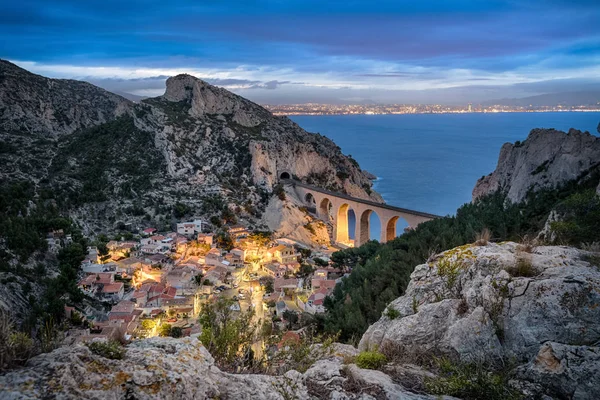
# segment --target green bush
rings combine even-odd
[[[501,371],[499,372],[494,372],[480,365],[472,364],[455,364],[446,359],[439,359],[438,364],[440,371],[439,377],[431,378],[425,380],[425,388],[427,392],[432,394],[454,396],[466,400],[478,400],[482,399],[491,400],[517,400],[523,398],[519,393],[508,385],[509,376]]]
[[[387,317],[391,320],[393,320],[397,318],[401,315],[399,311],[394,308],[392,305],[388,306],[384,314]]]
[[[91,352],[97,355],[110,359],[122,359],[125,353],[125,350],[119,342],[110,340],[112,341],[97,341],[87,344],[87,345]]]
[[[174,338],[179,338],[183,336],[182,328],[180,327],[172,327],[170,331],[170,336]]]
[[[383,367],[387,363],[387,359],[385,355],[377,351],[363,351],[356,357],[355,362],[358,367],[365,369],[370,369],[377,370]]]

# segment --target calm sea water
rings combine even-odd
[[[525,140],[530,130],[534,128],[554,128],[566,131],[570,128],[585,130],[597,135],[596,128],[600,121],[600,113],[566,112],[550,113],[442,114],[326,116],[296,116],[290,117],[307,131],[320,133],[330,138],[340,146],[345,154],[351,154],[363,168],[378,177],[374,187],[383,197],[388,204],[443,215],[454,214],[458,207],[471,200],[471,193],[477,179],[494,171],[501,146],[505,143]],[[373,221],[372,238],[379,222]]]

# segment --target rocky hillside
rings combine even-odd
[[[530,190],[538,190],[542,188],[555,188],[569,181],[585,177],[590,171],[600,166],[600,138],[589,133],[572,129],[567,133],[552,129],[533,129],[525,141],[504,144],[501,150],[496,170],[490,174],[478,180],[473,191],[473,200],[477,199],[499,190],[506,193],[509,200],[513,202],[523,201]]]
[[[6,399],[64,398],[207,399],[452,399],[444,394],[470,399],[597,399],[600,395],[597,383],[600,379],[600,307],[600,255],[567,247],[531,247],[509,242],[498,244],[481,242],[477,245],[461,246],[432,257],[429,262],[416,267],[405,295],[392,302],[382,316],[363,336],[358,350],[348,345],[334,344],[331,351],[323,353],[305,372],[289,371],[283,375],[231,374],[218,369],[210,355],[196,338],[155,338],[137,341],[127,346],[123,359],[109,359],[81,344],[57,349],[29,360],[26,367],[0,376],[0,390]],[[385,354],[384,365],[363,369],[357,366],[367,350]],[[443,367],[437,367],[436,358],[444,361]]]
[[[390,304],[379,321],[371,326],[362,338],[358,349],[390,349],[410,360],[422,360],[433,355],[446,357],[457,362],[491,366],[515,364],[512,370],[521,387],[531,394],[546,394],[554,398],[595,399],[600,398],[600,387],[596,384],[600,379],[600,255],[566,247],[531,247],[508,242],[503,244],[469,245],[452,249],[415,268],[405,294]]]
[[[371,176],[360,170],[356,161],[342,154],[339,147],[321,135],[308,133],[286,117],[277,117],[258,105],[225,90],[188,75],[181,75],[168,79],[165,95],[136,104],[84,82],[50,79],[32,74],[3,60],[0,64],[0,153],[3,159],[0,175],[10,181],[34,181],[38,191],[50,191],[61,208],[83,227],[85,233],[108,232],[127,223],[168,228],[174,220],[173,210],[176,205],[182,211],[176,218],[196,216],[219,216],[227,208],[252,226],[267,226],[262,216],[281,174],[360,197],[381,201],[381,196],[371,191]]]

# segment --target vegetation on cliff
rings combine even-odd
[[[529,193],[526,201],[518,204],[507,202],[506,196],[500,192],[485,197],[473,203],[466,204],[457,210],[456,216],[449,216],[420,224],[417,228],[385,244],[370,242],[358,248],[347,249],[333,254],[332,259],[338,266],[352,267],[352,273],[336,286],[332,296],[326,298],[325,305],[328,311],[321,326],[326,332],[340,332],[341,340],[356,344],[369,325],[377,321],[388,304],[393,300],[404,294],[414,267],[422,263],[432,255],[474,241],[477,234],[488,228],[494,241],[522,241],[526,238],[534,238],[544,227],[551,211],[556,210],[561,216],[561,221],[551,224],[552,233],[556,234],[555,243],[578,245],[600,241],[600,201],[594,191],[600,180],[600,175],[595,172],[589,174],[586,179],[569,182],[560,188],[552,190],[548,189]]]

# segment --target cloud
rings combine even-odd
[[[424,99],[419,90],[432,101],[453,100],[446,89],[458,88],[484,94],[499,89],[521,93],[526,87],[533,91],[551,87],[548,83],[560,79],[594,84],[600,74],[600,9],[594,1],[538,0],[519,2],[508,0],[472,1],[466,0],[452,1],[434,0],[423,2],[397,0],[365,1],[322,1],[318,0],[201,2],[145,0],[119,1],[24,0],[0,5],[0,54],[37,73],[53,77],[84,79],[107,88],[141,94],[161,94],[167,76],[189,73],[222,87],[262,99],[309,99],[313,101],[342,98],[372,98],[378,101],[394,99],[389,93],[410,94],[416,99]],[[350,91],[341,98],[336,91]]]

